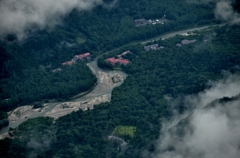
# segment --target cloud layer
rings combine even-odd
[[[0,0],[0,36],[1,38],[8,34],[16,34],[19,39],[23,38],[30,33],[36,30],[48,28],[51,28],[60,23],[62,18],[72,11],[73,9],[84,10],[88,10],[98,5],[101,5],[109,7],[113,6],[118,0],[113,0],[112,4],[106,4],[101,0],[57,0],[59,1],[51,0],[43,0],[39,1],[29,0]],[[216,18],[223,21],[229,22],[232,24],[240,24],[240,15],[233,10],[232,4],[234,0],[187,0],[188,2],[195,3],[203,3],[216,2],[215,15]]]
[[[61,22],[61,18],[70,13],[73,9],[84,10],[88,10],[98,5],[102,5],[107,6],[102,0],[57,0],[59,1],[53,0],[14,0],[0,0],[0,38],[10,33],[12,34],[16,34],[19,39],[23,38],[27,33],[40,29],[50,28]],[[116,1],[109,5],[109,6],[113,5]]]
[[[240,94],[240,76],[233,75],[221,81],[211,83],[213,87],[195,96],[188,96],[184,99],[185,105],[194,107],[194,110],[183,115],[177,115],[172,121],[165,122],[161,130],[160,137],[156,144],[156,150],[150,157],[155,158],[161,157],[162,158],[206,158],[238,158],[240,154],[240,98],[231,101],[223,102],[216,101],[216,99],[226,97],[232,97]]]
[[[216,4],[215,15],[216,18],[225,22],[229,22],[231,24],[240,24],[240,15],[235,11],[234,10],[232,5],[232,1],[223,1],[225,0],[221,1]]]
[[[233,9],[233,5],[235,1],[236,0],[186,0],[187,2],[197,4],[205,4],[214,3],[216,4],[214,12],[215,16],[215,18],[224,22],[226,22],[230,24],[240,24],[240,15]]]

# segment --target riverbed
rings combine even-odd
[[[44,104],[44,107],[36,109],[31,108],[34,105],[28,105],[22,106],[17,108],[12,111],[8,112],[10,125],[4,128],[0,132],[0,134],[6,133],[10,127],[15,128],[25,121],[30,118],[34,118],[42,116],[47,116],[56,119],[60,117],[68,114],[72,112],[80,109],[85,110],[89,109],[93,109],[94,105],[102,103],[111,101],[111,93],[114,88],[121,85],[127,77],[127,74],[121,71],[112,70],[114,71],[100,69],[97,65],[97,59],[86,64],[91,70],[93,74],[98,78],[97,83],[95,87],[89,92],[82,96],[80,94],[79,96],[64,102],[56,102]],[[117,82],[113,82],[114,78]]]

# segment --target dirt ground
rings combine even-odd
[[[93,106],[101,103],[109,101],[107,95],[109,94],[104,94],[106,95],[100,95],[102,96],[91,98],[93,99],[88,99],[83,101],[75,102],[67,102],[61,103],[54,107],[51,111],[47,112],[44,116],[52,117],[56,119],[60,117],[68,114],[74,111],[76,111],[80,109],[85,110],[89,109],[93,109]]]
[[[11,124],[17,121],[26,120],[24,119],[32,118],[37,115],[41,116],[45,116],[52,117],[56,119],[60,117],[68,114],[72,112],[72,111],[76,111],[80,109],[85,110],[89,109],[93,109],[93,106],[104,102],[109,102],[110,100],[108,99],[110,94],[106,94],[98,96],[81,101],[73,102],[63,102],[56,105],[53,109],[49,110],[49,108],[47,104],[45,107],[36,109],[33,109],[31,105],[28,105],[17,108],[9,113],[9,123]]]
[[[0,135],[0,140],[4,139],[8,137],[9,137],[8,131],[7,133],[1,134]]]
[[[33,115],[41,112],[47,109],[48,108],[47,104],[45,107],[41,108],[33,109],[33,107],[32,109],[33,105],[25,105],[27,106],[22,106],[17,108],[10,112],[8,112],[9,125],[10,124],[11,124],[19,120],[23,120],[28,118]]]
[[[72,111],[76,111],[80,109],[85,110],[89,109],[93,109],[94,105],[98,105],[98,104],[106,102],[110,102],[111,98],[111,93],[113,88],[119,85],[123,82],[124,78],[124,76],[120,74],[118,73],[120,72],[104,72],[100,70],[93,69],[93,68],[89,66],[93,73],[97,76],[98,80],[98,84],[91,92],[84,96],[79,98],[72,101],[61,103],[56,106],[50,111],[45,114],[45,116],[53,117],[54,118],[58,118],[67,114],[71,113]]]

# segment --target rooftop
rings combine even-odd
[[[128,60],[124,59],[115,59],[114,57],[110,57],[112,58],[108,58],[104,60],[108,61],[113,65],[117,64],[118,63],[123,64],[127,64],[130,62]]]
[[[144,46],[144,50],[148,51],[153,50],[158,50],[163,49],[166,47],[160,46],[158,45],[160,44],[151,44],[153,45]]]
[[[183,45],[193,43],[197,42],[196,41],[195,39],[193,40],[187,40],[185,39],[180,42],[183,44]]]

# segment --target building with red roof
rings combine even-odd
[[[71,65],[76,62],[76,61],[80,59],[81,60],[82,59],[90,56],[90,54],[88,51],[87,53],[76,55],[75,55],[71,61],[64,62],[63,61],[62,66],[67,65]]]
[[[71,61],[64,62],[63,61],[62,66],[67,65],[71,65],[76,62],[76,61],[80,59],[81,60],[82,59],[90,56],[90,54],[88,51],[87,53],[76,55],[75,55]]]
[[[90,53],[88,51],[87,53],[81,54],[78,55],[78,58],[81,59],[85,58],[90,56]]]
[[[67,61],[67,62],[62,63],[63,67],[65,65],[71,65],[75,62],[71,61]]]
[[[116,59],[112,57],[110,58],[105,59],[105,61],[107,61],[111,63],[113,65],[117,64],[117,63],[126,65],[130,62],[128,60],[124,59]]]

